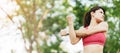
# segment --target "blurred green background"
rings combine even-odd
[[[18,7],[18,9],[13,11],[15,12],[12,14],[7,14],[4,8],[0,7],[0,9],[8,16],[6,16],[11,22],[11,23],[15,24],[19,24],[19,26],[17,26],[17,29],[20,30],[21,34],[23,40],[25,45],[24,47],[26,52],[28,53],[32,53],[32,51],[36,51],[36,53],[54,53],[52,52],[59,53],[67,53],[67,51],[64,51],[61,47],[60,49],[60,44],[63,40],[61,38],[60,33],[59,35],[60,30],[66,28],[67,25],[66,20],[66,16],[69,15],[73,15],[75,18],[75,22],[74,26],[76,30],[77,29],[83,25],[82,22],[83,17],[85,12],[86,12],[91,8],[94,6],[98,5],[103,7],[106,11],[106,16],[105,18],[109,25],[109,29],[107,35],[107,40],[104,49],[104,53],[120,53],[120,0],[10,0],[10,2],[15,2]],[[24,18],[21,20],[17,21],[13,20],[14,18],[18,19],[18,17]],[[15,53],[15,50],[11,50],[11,53]],[[53,41],[50,41],[50,39],[53,39]],[[54,38],[51,37],[55,36],[54,37]],[[20,23],[15,23],[18,22]]]

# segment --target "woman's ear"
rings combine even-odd
[[[94,16],[94,12],[92,12],[90,13],[93,18]]]

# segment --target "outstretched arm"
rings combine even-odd
[[[88,29],[83,28],[75,31],[75,32],[77,35],[78,36],[84,36],[82,37],[86,36],[99,32],[106,32],[108,30],[108,26],[107,22],[102,22],[97,25],[93,27],[94,26],[89,26]]]
[[[106,32],[108,30],[108,26],[107,22],[103,22],[99,23],[97,26],[91,27],[93,26],[89,27],[88,27],[87,31],[85,28],[80,28],[79,30],[75,30],[75,32],[77,36],[82,36],[80,37],[85,36],[86,36],[99,32]],[[66,30],[61,30],[60,34],[63,36],[66,36],[64,35],[68,34]]]

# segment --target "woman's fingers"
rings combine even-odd
[[[65,36],[66,36],[67,32],[66,30],[61,30],[60,33],[60,35]]]
[[[67,21],[68,24],[73,23],[73,17],[69,15],[66,17]]]
[[[67,18],[67,20],[73,20],[73,17],[69,15],[65,18]]]
[[[70,24],[68,25],[73,24],[73,17],[69,15],[66,17],[67,23]],[[63,29],[60,31],[60,35],[64,36],[68,35],[67,31]]]

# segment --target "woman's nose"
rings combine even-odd
[[[104,13],[102,16],[105,17]]]

